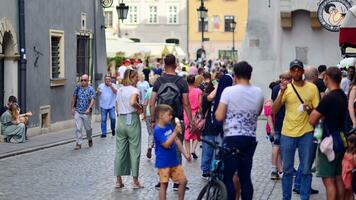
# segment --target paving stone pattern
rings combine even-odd
[[[154,187],[158,180],[158,176],[154,167],[154,158],[149,161],[146,157],[147,132],[143,123],[142,152],[140,170],[140,180],[145,188],[137,190],[132,190],[132,180],[129,176],[124,178],[125,189],[114,189],[115,179],[113,175],[113,167],[115,152],[115,140],[110,134],[106,139],[95,138],[93,148],[88,148],[86,141],[80,151],[73,151],[74,143],[68,144],[0,160],[0,200],[20,199],[34,199],[38,200],[47,199],[55,200],[72,199],[78,200],[95,199],[105,199],[146,200],[158,199],[158,192]],[[270,158],[271,146],[264,137],[264,125],[266,121],[259,121],[258,137],[259,141],[255,155],[252,176],[255,191],[254,195],[254,199],[269,199],[273,200],[277,199],[281,199],[281,190],[280,181],[275,182],[270,180]],[[201,178],[200,165],[200,158],[190,163],[184,162],[183,165],[188,178],[190,190],[186,192],[186,199],[195,199],[206,182]],[[320,190],[323,194],[315,195],[311,199],[325,199],[325,194],[319,178],[313,178],[313,187]],[[177,199],[177,193],[172,191],[172,184],[168,189],[168,199]],[[293,199],[299,199],[299,196],[293,194]],[[199,155],[201,150],[198,149]]]

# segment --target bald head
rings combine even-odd
[[[89,83],[89,76],[87,74],[83,74],[80,79],[82,87],[87,87]]]
[[[81,77],[81,79],[88,79],[90,77],[86,74],[83,74]]]
[[[318,69],[314,66],[307,66],[304,70],[305,80],[309,82],[315,82],[317,80],[318,76]]]

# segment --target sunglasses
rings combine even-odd
[[[87,82],[89,80],[85,79],[81,79],[81,82]]]

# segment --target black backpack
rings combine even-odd
[[[170,82],[165,79],[162,77],[157,80],[161,84],[158,90],[157,95],[158,101],[157,99],[157,104],[164,104],[168,105],[172,107],[174,112],[172,116],[182,119],[183,115],[182,100],[182,95],[180,90],[176,83],[182,78],[178,76],[174,82]]]

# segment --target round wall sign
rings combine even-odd
[[[351,3],[347,0],[322,0],[319,5],[317,15],[318,13],[318,18],[321,25],[326,29],[330,31],[335,32],[339,31],[341,25],[347,12],[351,7]]]
[[[104,8],[108,8],[112,6],[113,2],[113,0],[101,0],[101,3]]]

